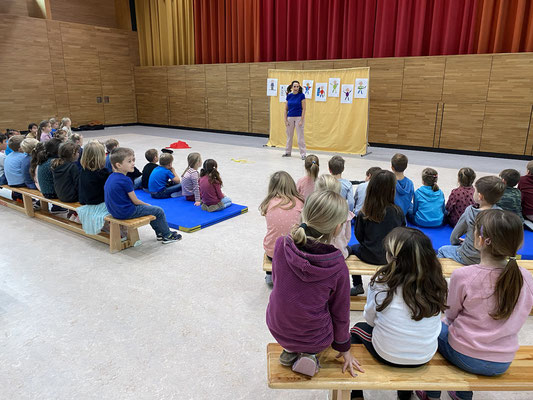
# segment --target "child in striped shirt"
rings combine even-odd
[[[195,206],[201,206],[201,201],[199,185],[199,175],[198,170],[202,164],[201,154],[195,152],[189,154],[187,158],[188,166],[183,173],[181,182],[182,186],[182,193],[187,201],[194,201]]]

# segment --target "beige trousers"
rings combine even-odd
[[[292,150],[294,131],[296,128],[298,146],[301,156],[304,157],[306,156],[306,149],[304,137],[304,123],[300,127],[299,124],[301,117],[287,117],[288,123],[286,129],[287,139],[285,153],[290,155]]]

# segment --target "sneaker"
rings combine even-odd
[[[351,288],[350,292],[350,296],[355,296],[360,295],[364,293],[363,285],[361,284],[359,284]]]
[[[298,353],[287,352],[284,348],[279,358],[280,364],[285,365],[283,366],[291,367],[298,358]]]
[[[427,395],[425,391],[415,391],[415,393],[418,399],[423,400],[430,400],[430,399]]]
[[[267,274],[265,277],[265,281],[268,286],[272,288],[273,287],[273,283],[272,276],[271,274]]]
[[[288,154],[286,153],[281,156],[283,157],[291,157],[291,154]]]
[[[52,205],[50,212],[54,214],[63,213],[69,211],[66,209],[61,207],[54,204],[55,205]]]
[[[319,364],[316,355],[312,354],[304,353],[300,353],[297,360],[292,366],[292,371],[303,374],[311,377],[315,375],[319,370]]]
[[[171,232],[169,235],[162,238],[162,243],[165,244],[176,242],[182,239],[182,235],[181,235],[176,232]]]
[[[306,158],[306,156],[304,155],[300,157],[302,158],[300,159],[305,160]]]
[[[452,400],[462,400],[457,396],[456,391],[449,391],[447,392],[449,396]]]
[[[157,241],[162,241],[163,239],[163,235],[158,233],[157,235],[156,233],[156,237]]]

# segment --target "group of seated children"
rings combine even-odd
[[[460,229],[467,229],[467,239],[477,253],[475,263],[470,252],[463,261],[461,249],[456,252],[465,264],[473,264],[454,271],[448,286],[430,239],[422,231],[407,227],[402,206],[408,207],[407,203],[395,201],[396,188],[400,183],[404,193],[410,191],[408,182],[397,181],[399,170],[395,171],[373,170],[366,186],[365,200],[357,216],[355,230],[361,245],[352,247],[351,251],[380,265],[371,279],[363,315],[365,322],[359,322],[350,329],[350,283],[344,254],[334,240],[342,235],[349,210],[347,199],[340,195],[340,184],[333,176],[325,175],[316,178],[315,189],[305,200],[290,175],[283,171],[274,172],[269,183],[268,194],[259,209],[267,221],[267,235],[264,242],[265,253],[272,261],[271,281],[273,286],[266,313],[266,323],[271,333],[283,348],[279,361],[296,372],[312,376],[320,370],[319,353],[331,346],[343,360],[342,371],[355,376],[357,371],[364,373],[364,367],[350,353],[351,343],[363,344],[372,356],[383,364],[401,368],[413,368],[427,364],[438,350],[448,361],[469,372],[489,376],[503,374],[509,367],[518,349],[518,333],[533,307],[533,278],[527,270],[518,266],[515,256],[523,241],[523,224],[517,214],[494,206],[506,191],[502,179],[490,176],[478,179],[474,186],[474,198],[480,207],[469,206],[457,223]],[[418,399],[440,399],[440,391],[416,391]],[[454,399],[470,400],[473,394],[469,391],[450,391],[449,396]],[[433,191],[436,180],[434,171],[425,171],[428,189]],[[409,399],[413,391],[398,391],[399,399]],[[352,391],[352,399],[363,399],[363,391]]]

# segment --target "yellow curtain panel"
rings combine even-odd
[[[194,64],[194,29],[193,0],[135,0],[139,41],[140,60],[142,66],[156,66]]]
[[[285,102],[280,102],[280,85],[288,85],[296,79],[304,88],[306,80],[312,80],[312,99],[305,99],[306,107],[304,132],[306,145],[308,150],[318,150],[341,153],[366,154],[368,117],[369,83],[369,67],[360,68],[321,70],[269,70],[268,77],[277,79],[277,96],[270,97],[270,130],[269,145],[284,148],[286,143],[286,131],[284,119]],[[342,85],[352,85],[350,94],[353,98],[351,104],[344,104],[340,101],[345,99],[345,93],[341,93]],[[330,78],[338,79],[336,90],[339,92],[339,97],[331,97],[328,93]],[[324,101],[317,101],[317,84],[326,84],[326,90],[319,99]],[[367,79],[367,88],[358,88],[357,79]],[[366,98],[357,98],[361,93],[366,94]],[[295,132],[293,143],[294,148],[297,139]]]

